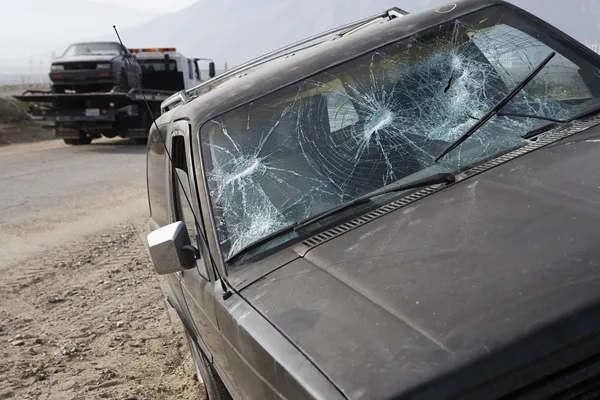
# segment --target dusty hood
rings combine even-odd
[[[87,55],[85,56],[74,56],[59,58],[53,61],[53,64],[62,64],[72,62],[91,62],[89,61],[96,62],[108,62],[117,57],[113,55],[104,56],[106,55]]]
[[[497,377],[514,368],[546,357],[552,352],[600,333],[600,129],[594,128],[561,142],[541,149],[457,184],[313,248],[305,256],[290,263],[242,291],[251,301],[310,356],[351,399],[383,398],[406,393],[420,384],[443,375],[502,349],[499,356],[485,359],[476,367],[430,388],[448,396]],[[533,364],[523,376],[532,381],[575,362],[573,350],[566,359],[554,355],[549,364]],[[500,394],[502,389],[513,390],[506,382],[491,393]],[[528,335],[534,335],[509,348],[504,347]]]

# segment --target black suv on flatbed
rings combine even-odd
[[[109,91],[116,87],[123,91],[139,87],[138,82],[141,82],[141,68],[134,55],[126,48],[117,42],[87,42],[71,44],[58,59],[54,60],[51,66],[50,79],[52,83],[52,91],[56,93],[64,93],[67,89],[79,93]]]
[[[166,278],[167,297],[183,323],[195,363],[211,399],[549,399],[599,398],[600,366],[600,56],[562,32],[521,9],[500,0],[465,0],[399,18],[380,18],[339,31],[332,40],[293,47],[276,57],[268,57],[172,98],[150,133],[147,157],[147,179],[151,229],[147,240],[155,269]]]

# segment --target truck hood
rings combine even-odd
[[[473,398],[495,398],[589,357],[598,355],[600,323],[600,128],[595,127],[465,180],[312,248],[305,254],[243,289],[242,294],[310,357],[350,399],[405,397],[409,399],[447,397],[470,390],[483,383],[490,392],[473,392]],[[517,377],[507,374],[523,366]]]
[[[62,64],[72,62],[109,62],[118,56],[107,55],[109,56],[97,55],[88,55],[86,56],[74,56],[59,58],[53,61],[53,64]]]

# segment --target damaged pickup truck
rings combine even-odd
[[[51,90],[55,93],[63,93],[67,90],[80,93],[109,91],[117,88],[124,92],[128,92],[132,88],[138,88],[141,81],[142,71],[136,56],[118,42],[86,42],[84,43],[75,43],[69,46],[59,58],[53,61],[49,76],[52,83]]]
[[[393,9],[378,17],[339,30],[317,42],[296,45],[186,91],[170,100],[150,133],[147,158],[147,180],[151,222],[148,245],[156,271],[166,277],[167,299],[181,317],[198,373],[206,386],[209,399],[564,399],[597,398],[600,392],[600,103],[600,56],[554,27],[519,8],[499,0],[465,0],[410,15]]]

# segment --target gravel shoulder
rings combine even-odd
[[[92,398],[115,399],[202,399],[200,391],[180,324],[168,309],[160,288],[161,282],[153,270],[142,242],[144,233],[140,221],[108,230],[75,243],[68,243],[64,251],[55,251],[31,258],[3,274],[0,290],[3,294],[0,308],[0,399],[85,399]]]
[[[148,209],[145,190],[144,148],[119,141],[103,140],[89,146],[70,147],[55,141],[0,146],[0,309],[0,399],[138,399],[205,399],[197,382],[180,322],[166,303],[161,287],[162,279],[153,272],[145,242]]]
[[[21,143],[32,143],[51,140],[55,139],[53,130],[42,128],[42,123],[30,121],[20,121],[22,122],[8,123],[0,123],[0,146],[4,146]]]
[[[31,143],[54,139],[54,130],[43,129],[43,125],[47,125],[48,122],[29,120],[27,115],[29,106],[25,103],[17,101],[5,92],[0,91],[0,146],[4,146],[19,143]]]

